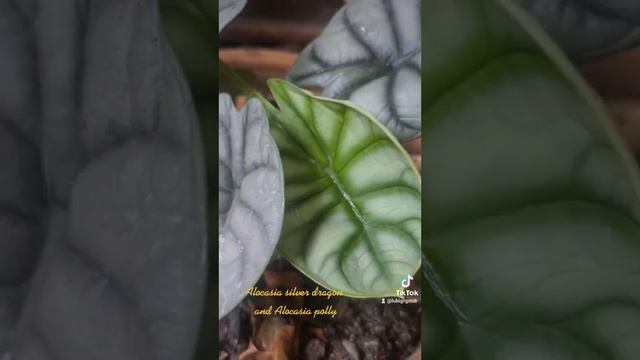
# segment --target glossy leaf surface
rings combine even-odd
[[[369,297],[394,294],[400,288],[401,280],[409,273],[413,274],[420,265],[420,177],[408,156],[389,132],[374,119],[348,103],[316,97],[285,82],[272,80],[269,84],[281,112],[273,112],[272,131],[282,156],[285,175],[286,214],[279,250],[298,268],[318,283],[330,289],[343,291],[348,296]]]
[[[431,359],[636,359],[640,351],[640,245],[638,178],[636,166],[616,135],[601,104],[560,51],[524,10],[506,1],[482,0],[426,0],[424,36],[428,48],[424,80],[426,109],[423,139],[423,167],[428,173],[425,188],[425,261],[422,266],[431,289],[425,290],[424,355]]]
[[[304,50],[288,75],[288,79],[301,86],[316,86],[322,88],[322,95],[333,98],[350,100],[373,114],[375,118],[388,127],[395,136],[401,140],[408,140],[420,135],[420,79],[421,73],[420,0],[352,0],[334,16],[321,35]]]
[[[636,0],[575,0],[569,1],[547,0],[516,0],[520,4],[532,13],[552,36],[572,58],[583,59],[603,55],[628,48],[640,43],[640,3]]]
[[[269,261],[278,241],[282,224],[284,208],[282,167],[277,148],[269,132],[267,116],[260,102],[255,99],[249,102],[241,112],[237,111],[228,95],[221,94],[219,98],[219,232],[219,317],[224,316],[244,297],[247,289],[255,284]]]

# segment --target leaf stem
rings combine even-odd
[[[273,118],[277,120],[277,116],[279,112],[273,104],[261,94],[250,86],[243,78],[239,75],[228,65],[223,61],[219,58],[219,73],[225,77],[244,95],[248,98],[254,97],[261,101],[265,109],[269,114]]]
[[[249,98],[259,95],[249,84],[230,67],[223,61],[219,58],[219,73],[225,77],[242,93]]]
[[[439,299],[448,309],[458,322],[468,322],[470,321],[469,317],[465,314],[452,297],[448,290],[444,287],[440,278],[433,267],[433,266],[426,256],[426,255],[423,251],[422,258],[423,273],[429,285]]]

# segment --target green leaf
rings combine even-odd
[[[424,356],[432,359],[637,359],[640,349],[640,215],[637,167],[616,133],[602,105],[557,46],[553,44],[524,10],[504,0],[425,0],[425,42],[430,50],[426,56],[424,102],[423,167],[429,171],[424,191],[424,272],[431,289],[425,292]]]
[[[421,123],[420,116],[420,81],[421,71],[420,2],[416,0],[351,0],[344,8],[337,13],[320,36],[305,49],[288,75],[288,79],[301,86],[321,87],[323,96],[349,100],[371,112],[373,116],[389,128],[396,137],[403,141],[419,136]]]
[[[193,96],[199,108],[205,103],[213,103],[218,92],[217,87],[218,80],[217,69],[217,54],[215,26],[214,20],[212,20],[190,1],[180,0],[161,0],[160,3],[163,21],[163,27],[171,46],[179,60],[183,71],[189,82]]]
[[[284,212],[284,197],[282,166],[276,145],[269,132],[267,115],[258,99],[251,100],[241,112],[237,112],[229,95],[219,94],[219,186],[218,190],[219,206],[219,317],[223,317],[227,313],[245,296],[247,290],[256,283],[271,257],[279,238]]]
[[[190,0],[193,5],[198,8],[202,15],[211,21],[215,21],[216,14],[220,15],[215,10],[216,1],[212,0]],[[217,5],[220,7],[220,4]],[[185,0],[180,0],[183,1]]]
[[[520,4],[536,16],[543,26],[571,57],[578,59],[585,59],[627,49],[640,43],[640,2],[636,0],[574,0],[570,1],[548,0],[516,0]]]
[[[368,115],[349,103],[317,97],[282,80],[270,80],[268,84],[281,111],[271,110],[272,132],[282,155],[285,177],[286,214],[279,249],[284,256],[309,277],[325,287],[355,297],[370,297],[396,294],[395,290],[401,288],[401,281],[408,273],[413,274],[420,265],[420,237],[421,209],[420,177],[408,156],[387,129]]]

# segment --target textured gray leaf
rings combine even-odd
[[[305,49],[288,75],[288,79],[303,87],[321,87],[323,96],[350,100],[372,113],[375,117],[389,128],[395,136],[402,140],[408,140],[420,135],[421,88],[420,84],[421,68],[421,35],[420,2],[416,0],[352,0],[336,14],[322,34]]]
[[[247,289],[254,285],[266,266],[277,244],[282,226],[284,210],[284,184],[282,166],[278,151],[269,131],[267,115],[259,100],[253,98],[240,113],[236,110],[229,95],[219,94],[219,275],[219,317],[223,317],[244,297]]]
[[[576,59],[583,59],[606,54],[628,48],[640,43],[640,1],[633,0],[515,0],[536,16],[543,26],[570,56]]]
[[[219,0],[219,32],[234,18],[239,14],[246,4],[246,0]]]
[[[169,360],[190,359],[195,351],[206,281],[206,189],[198,124],[187,87],[180,70],[163,37],[156,0],[91,1],[87,0],[24,0],[20,9],[11,1],[0,1],[0,360],[129,360],[148,359]]]

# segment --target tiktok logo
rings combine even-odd
[[[406,289],[411,286],[414,279],[411,274],[407,274],[406,278],[401,281],[401,285],[404,290],[400,289],[396,289],[396,297],[404,298],[397,300],[397,302],[406,303],[417,303],[419,295],[419,290],[414,290]],[[415,297],[413,299],[403,299],[407,296]]]
[[[401,283],[401,284],[403,288],[407,288],[411,286],[411,282],[414,278],[409,274],[408,274],[406,279],[403,279]]]

